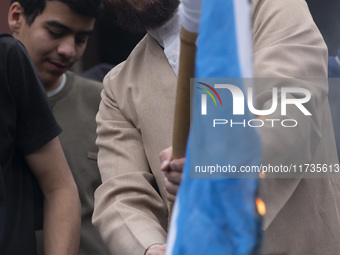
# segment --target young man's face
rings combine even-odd
[[[64,3],[57,1],[46,1],[46,6],[43,12],[35,18],[34,22],[28,27],[25,17],[21,20],[20,24],[16,29],[11,28],[14,36],[24,44],[31,58],[35,64],[41,78],[45,84],[47,90],[51,90],[58,86],[61,80],[61,75],[73,65],[82,55],[86,47],[88,37],[93,30],[95,19],[91,17],[82,16],[74,12]]]

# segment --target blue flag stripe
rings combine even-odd
[[[219,162],[231,162],[236,165],[245,164],[258,164],[260,160],[259,143],[259,138],[254,130],[238,128],[229,130],[221,134],[211,129],[211,125],[204,121],[200,114],[201,90],[194,90],[194,98],[192,122],[188,144],[182,182],[176,201],[168,239],[167,254],[176,254],[180,255],[191,254],[230,254],[243,255],[250,254],[258,244],[258,216],[255,211],[255,196],[257,188],[257,179],[208,179],[190,178],[191,162],[197,162],[203,159]],[[201,22],[199,33],[196,60],[196,78],[239,78],[252,76],[252,44],[250,27],[251,13],[248,0],[203,0]],[[230,103],[222,111],[217,108],[209,108],[208,116],[212,112],[221,113],[228,117],[232,118],[232,107]],[[242,84],[238,87],[243,90]]]

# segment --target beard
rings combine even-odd
[[[121,28],[130,32],[137,33],[141,33],[147,30],[154,29],[159,27],[165,24],[174,14],[179,4],[179,0],[106,0],[108,6],[113,13],[114,17],[114,22]]]

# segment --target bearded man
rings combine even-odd
[[[109,2],[118,24],[131,31],[138,32],[147,31],[148,33],[136,47],[126,61],[117,66],[104,78],[106,86],[103,92],[101,107],[97,118],[98,124],[98,138],[97,142],[102,149],[99,153],[99,162],[103,184],[97,190],[95,194],[95,208],[93,219],[95,225],[107,243],[112,254],[151,254],[158,251],[164,254],[167,235],[169,204],[167,200],[163,182],[164,178],[158,157],[160,151],[171,144],[171,139],[177,68],[180,26],[176,11],[179,4],[179,0],[135,1],[113,0]],[[111,89],[118,91],[111,95]]]
[[[104,89],[97,119],[97,144],[99,148],[98,161],[102,182],[95,194],[95,205],[93,221],[110,250],[112,254],[126,255],[135,254],[164,254],[166,243],[168,225],[169,201],[175,193],[164,184],[164,174],[161,170],[168,166],[161,166],[158,156],[160,152],[171,145],[172,137],[178,56],[179,32],[180,28],[176,11],[179,3],[177,0],[108,0],[119,23],[127,29],[138,31],[147,30],[147,34],[135,48],[126,61],[115,67],[104,79]],[[340,235],[340,227],[337,212],[339,208],[339,185],[337,180],[314,180],[301,178],[289,180],[285,179],[273,179],[263,184],[263,196],[266,203],[268,212],[264,219],[265,238],[263,248],[263,254],[334,254],[340,248],[336,236]],[[253,0],[254,72],[256,77],[285,78],[289,77],[308,78],[312,77],[327,78],[327,49],[320,33],[314,23],[304,0]],[[277,157],[288,157],[283,153],[289,151],[292,144],[282,146],[279,154],[274,150],[282,137],[271,131],[261,134],[263,150],[269,152],[264,155],[266,162]],[[319,144],[315,151],[319,152],[318,156],[337,162],[334,142],[329,144]],[[331,137],[332,127],[321,124],[320,136]],[[295,143],[307,143],[301,138],[297,137],[288,141]],[[313,88],[320,96],[328,88]],[[327,106],[322,116],[330,116]]]

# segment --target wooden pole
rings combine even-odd
[[[197,33],[192,33],[186,30],[182,26],[180,34],[180,50],[179,69],[177,83],[175,111],[173,133],[173,159],[185,157],[186,148],[187,142],[190,126],[190,78],[194,78],[195,63],[196,47]],[[173,203],[170,203],[169,221],[170,222],[173,205]]]
[[[197,34],[186,31],[182,26],[180,36],[181,42],[180,47],[180,51],[179,70],[177,84],[176,99],[175,112],[173,132],[173,158],[175,159],[184,157],[185,155],[186,148],[190,125],[190,78],[194,78],[195,63],[196,45]]]

